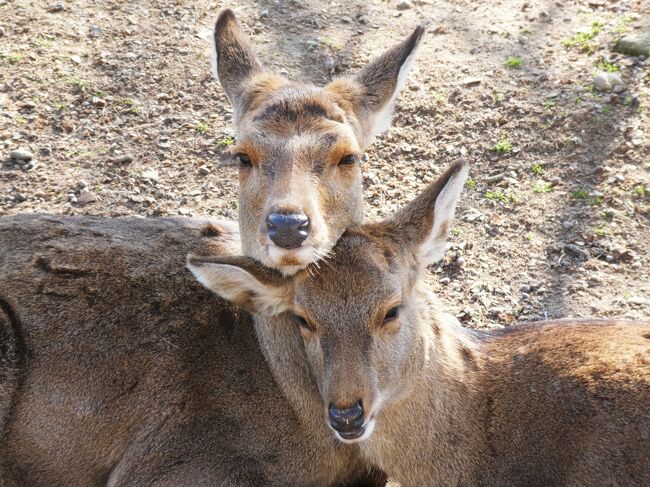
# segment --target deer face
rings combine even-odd
[[[429,264],[440,259],[444,250],[448,230],[467,175],[467,163],[457,163],[417,198],[389,220],[382,223],[365,225],[346,232],[337,243],[330,257],[318,266],[313,266],[291,278],[283,277],[250,259],[191,258],[188,267],[206,287],[254,313],[269,316],[290,312],[294,324],[303,338],[307,356],[323,400],[325,418],[339,440],[351,443],[365,440],[371,436],[383,407],[407,394],[429,357],[427,312],[419,286],[422,270]]]
[[[234,122],[237,141],[231,152],[239,162],[239,219],[244,253],[289,276],[326,255],[346,227],[361,221],[363,214],[362,190],[359,163],[363,152],[377,133],[389,126],[393,106],[423,33],[420,26],[407,40],[388,51],[354,77],[339,79],[322,88],[292,82],[265,70],[253,52],[232,11],[226,10],[219,16],[214,33],[217,76],[234,108]]]

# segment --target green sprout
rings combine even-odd
[[[518,69],[522,67],[523,63],[523,62],[520,58],[516,57],[510,57],[505,60],[504,64],[506,68],[511,69]]]
[[[512,152],[512,146],[508,140],[504,139],[502,139],[493,146],[491,150],[496,153],[499,154],[507,154],[511,152]]]

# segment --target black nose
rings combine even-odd
[[[340,432],[351,432],[359,430],[364,424],[363,408],[359,400],[355,405],[349,408],[340,409],[332,404],[329,408],[329,417],[331,426],[336,430]]]
[[[272,213],[267,218],[267,226],[269,238],[278,246],[287,249],[291,249],[300,247],[304,240],[308,237],[310,229],[310,223],[308,217],[303,214],[288,214]]]

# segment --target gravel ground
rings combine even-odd
[[[235,219],[237,171],[223,154],[231,141],[231,110],[220,87],[210,74],[207,39],[219,9],[233,6],[266,64],[294,79],[323,83],[342,73],[352,72],[410,32],[421,19],[428,19],[430,27],[417,64],[398,103],[394,126],[373,145],[364,164],[368,218],[386,215],[413,196],[455,159],[464,154],[474,165],[445,261],[431,269],[432,282],[450,310],[469,327],[507,326],[517,321],[569,316],[648,318],[650,306],[650,114],[650,60],[613,53],[612,46],[618,36],[643,32],[650,23],[650,5],[647,1],[430,1],[239,1],[236,5],[210,1],[0,1],[0,215],[33,212],[119,216],[206,215]],[[599,91],[593,84],[601,70],[616,78],[612,91]]]

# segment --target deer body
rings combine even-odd
[[[302,366],[293,378],[265,361],[249,316],[201,289],[183,267],[186,252],[231,253],[240,250],[236,229],[204,221],[161,219],[154,220],[21,216],[0,219],[0,433],[0,486],[117,486],[152,485],[185,486],[334,485],[364,471],[356,448],[337,444],[321,420],[317,388]],[[286,397],[278,383],[291,390],[298,379],[300,394]],[[278,354],[261,344],[268,357]],[[286,328],[278,318],[274,328]]]
[[[430,361],[408,396],[383,410],[373,436],[360,445],[366,457],[384,470],[403,487],[428,485],[507,486],[586,486],[603,485],[642,486],[650,484],[650,414],[645,406],[650,400],[650,323],[563,320],[519,325],[502,332],[469,332],[435,317],[438,336],[430,331]]]
[[[468,165],[460,161],[390,219],[351,228],[340,238],[326,263],[291,277],[266,279],[263,267],[246,259],[190,256],[187,266],[207,288],[261,316],[282,316],[301,331],[303,347],[322,400],[321,416],[340,442],[359,446],[368,463],[377,465],[403,487],[420,486],[645,486],[650,485],[650,322],[570,320],[523,324],[498,332],[465,331],[456,320],[443,314],[421,279],[425,267],[443,256],[448,231],[468,172]]]

